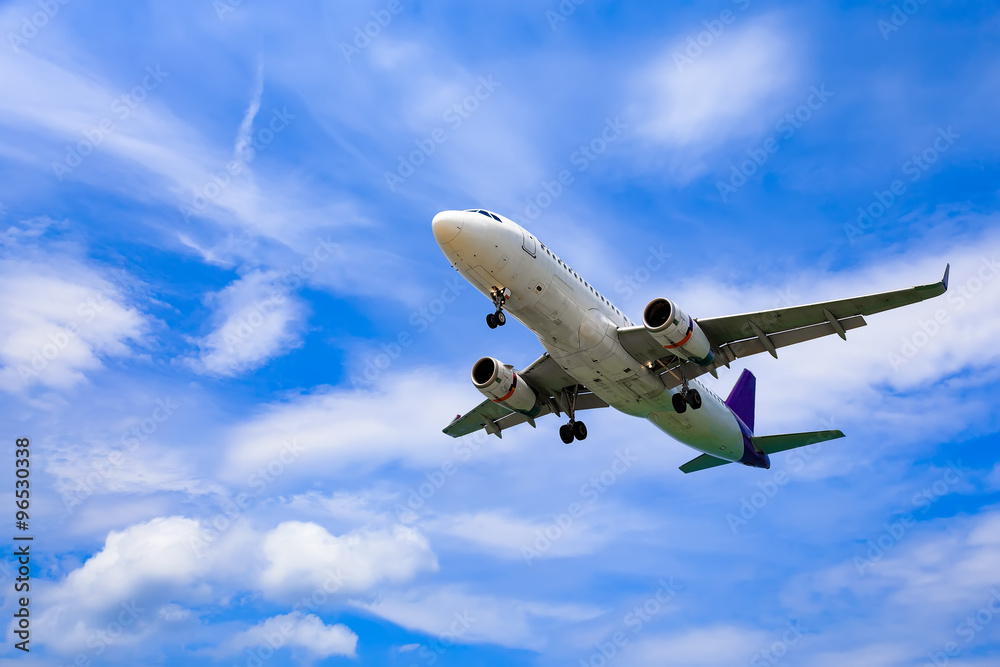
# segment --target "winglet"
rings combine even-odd
[[[949,275],[950,271],[950,263],[947,263],[945,271],[941,283],[943,286],[946,292],[948,288]]]

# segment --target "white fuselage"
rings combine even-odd
[[[737,420],[723,400],[694,380],[690,383],[701,392],[703,407],[677,414],[670,399],[677,390],[667,390],[658,374],[632,357],[619,342],[617,328],[635,325],[628,317],[528,231],[506,218],[476,211],[445,211],[434,217],[433,227],[435,238],[454,268],[484,295],[489,296],[492,288],[506,288],[511,293],[504,310],[533,332],[553,359],[572,377],[622,413],[646,418],[672,437],[698,450],[729,461],[738,461],[744,452],[743,435]]]

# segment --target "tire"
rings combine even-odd
[[[561,439],[564,444],[570,444],[574,441],[574,436],[573,431],[569,424],[565,424],[560,427],[559,432]]]
[[[491,313],[486,316],[486,322],[490,329],[495,329],[498,325],[497,320],[494,314]]]
[[[672,401],[673,407],[676,413],[681,414],[685,412],[687,408],[687,404],[684,399],[684,397],[679,393],[677,393],[672,396]]]
[[[702,398],[699,393],[696,389],[692,389],[688,391],[687,402],[691,408],[695,410],[699,409],[702,405]]]
[[[587,436],[587,428],[583,422],[578,421],[574,423],[573,430],[573,434],[577,440],[585,440]]]
[[[496,321],[499,326],[504,326],[506,322],[506,317],[504,311],[498,311],[495,316]]]

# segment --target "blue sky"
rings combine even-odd
[[[993,665],[1000,646],[999,352],[999,14],[995,3],[789,3],[742,0],[660,6],[579,0],[475,6],[454,2],[265,3],[209,0],[160,4],[37,1],[0,4],[0,302],[0,387],[5,438],[32,438],[32,651],[23,656],[8,622],[1,664],[334,665]],[[542,351],[527,329],[484,327],[489,302],[452,272],[429,231],[434,212],[487,207],[524,224],[635,320],[652,297],[669,296],[698,318],[931,283],[952,263],[948,296],[869,319],[862,330],[745,362],[758,377],[758,434],[840,427],[848,438],[775,458],[770,472],[730,466],[685,477],[676,468],[695,454],[645,423],[607,410],[587,415],[589,439],[564,447],[551,420],[495,437],[446,438],[440,428],[482,400],[467,378],[473,362],[486,354],[523,368]],[[4,615],[16,610],[9,544],[1,574]],[[707,384],[721,395],[734,383],[742,364]],[[14,507],[13,482],[1,494]]]

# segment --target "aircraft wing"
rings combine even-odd
[[[546,353],[522,371],[518,371],[518,376],[529,384],[539,395],[543,403],[542,409],[531,421],[540,417],[565,408],[562,396],[564,389],[573,387],[578,383],[570,376]],[[442,431],[453,437],[460,437],[484,429],[502,438],[501,431],[530,420],[526,415],[510,410],[488,399],[466,414],[459,416]],[[576,401],[575,410],[581,410],[608,407],[607,403],[581,385]]]
[[[947,290],[950,266],[946,266],[943,278],[936,283],[857,297],[715,318],[695,319],[713,346],[715,358],[711,365],[704,367],[680,359],[667,351],[641,326],[625,327],[618,330],[620,342],[631,355],[643,363],[659,365],[663,370],[664,380],[669,387],[679,386],[681,372],[690,380],[707,372],[715,373],[716,369],[737,359],[766,351],[776,358],[778,348],[833,334],[846,338],[846,331],[866,325],[864,316],[904,306],[941,295]]]

